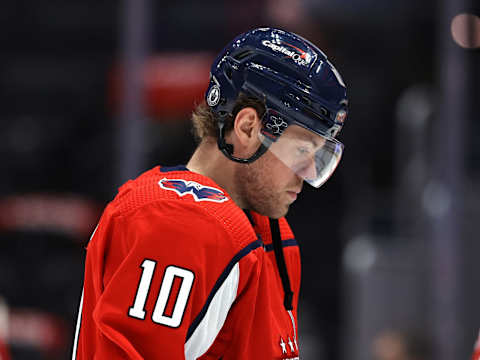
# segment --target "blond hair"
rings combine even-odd
[[[218,127],[218,115],[212,111],[212,110],[206,103],[200,103],[194,110],[192,114],[192,120],[193,126],[192,131],[194,136],[198,143],[209,138],[217,138],[219,130]],[[262,119],[266,110],[264,102],[261,101],[255,98],[249,97],[243,93],[240,93],[234,106],[232,113],[227,116],[225,127],[225,134],[233,128],[233,121],[240,110],[247,107],[251,107],[255,109],[260,119]]]

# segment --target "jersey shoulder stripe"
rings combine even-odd
[[[197,359],[203,355],[210,347],[216,339],[224,324],[231,307],[236,298],[240,279],[240,269],[238,262],[233,267],[228,275],[221,285],[216,291],[208,306],[207,311],[184,346],[185,360],[192,360]]]
[[[231,260],[227,265],[222,273],[219,277],[214,286],[207,299],[205,304],[199,313],[195,318],[189,328],[187,334],[186,341],[188,341],[194,333],[204,319],[209,309],[209,307],[214,297],[218,290],[222,285],[231,272],[235,265],[244,257],[254,250],[263,245],[262,241],[259,239],[251,243],[238,252]]]

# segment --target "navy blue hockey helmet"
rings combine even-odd
[[[217,57],[211,67],[210,82],[206,94],[206,102],[217,116],[219,123],[218,147],[231,160],[246,163],[256,161],[268,148],[299,175],[312,185],[318,187],[328,179],[338,165],[343,151],[343,145],[335,138],[343,126],[347,113],[347,104],[346,87],[339,73],[319,48],[296,34],[273,28],[259,28],[240,35],[230,42]],[[262,128],[260,133],[261,145],[255,154],[246,160],[233,156],[233,146],[225,143],[224,132],[225,119],[231,115],[240,92],[257,99],[264,103],[266,111],[262,119]],[[301,128],[315,134],[318,140],[313,141],[307,146],[298,142],[297,132],[289,128]],[[281,147],[280,140],[284,143]]]

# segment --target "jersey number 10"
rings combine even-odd
[[[154,323],[176,328],[181,324],[185,310],[192,287],[194,279],[194,273],[189,270],[172,265],[170,265],[165,270],[162,282],[155,306],[151,318]],[[140,266],[143,268],[141,277],[138,286],[133,306],[129,308],[128,315],[134,318],[144,320],[146,315],[145,304],[149,293],[154,272],[157,262],[149,259],[145,259]],[[165,314],[166,307],[172,294],[172,290],[176,276],[182,281],[174,301],[173,310],[170,315]]]

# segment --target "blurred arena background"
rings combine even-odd
[[[0,109],[0,359],[69,359],[83,277],[84,246],[103,209],[121,183],[151,166],[186,163],[195,146],[189,130],[189,114],[207,86],[209,65],[216,53],[236,34],[258,26],[278,26],[305,36],[323,49],[344,76],[350,99],[350,115],[340,138],[346,145],[344,158],[337,172],[318,192],[307,187],[288,215],[301,246],[303,261],[302,303],[300,310],[300,341],[304,359],[444,360],[469,359],[480,325],[480,271],[477,267],[480,250],[480,118],[477,111],[480,98],[480,3],[476,0],[377,1],[373,0],[216,0],[167,2],[150,0],[58,1],[4,0],[0,14],[1,26]]]

